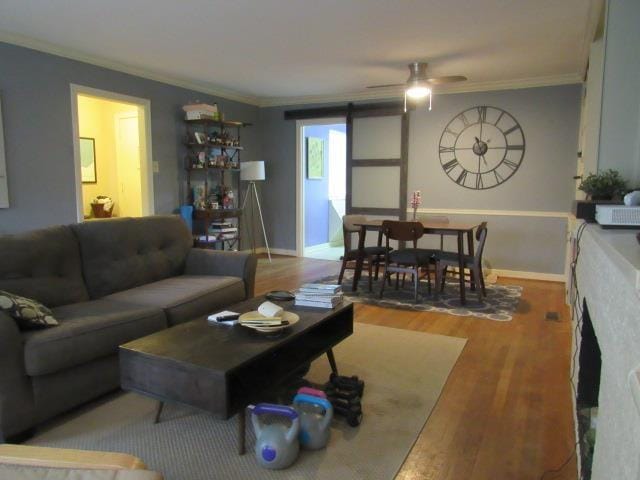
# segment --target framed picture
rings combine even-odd
[[[80,137],[79,141],[81,166],[81,175],[82,183],[97,183],[96,159],[95,154],[95,138]]]
[[[307,179],[322,179],[324,176],[324,141],[322,138],[312,137],[306,137]]]

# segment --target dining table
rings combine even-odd
[[[457,246],[459,274],[460,301],[462,305],[466,304],[466,299],[464,269],[464,259],[465,251],[464,244],[466,235],[468,255],[474,256],[474,243],[473,232],[481,224],[478,222],[444,222],[424,221],[416,220],[417,222],[422,223],[425,234],[431,234],[447,236],[455,236],[457,239]],[[362,252],[365,246],[365,237],[367,231],[373,231],[380,232],[382,228],[383,219],[372,219],[355,223],[360,229],[358,250]],[[364,255],[359,255],[356,264],[353,281],[352,290],[357,291],[359,281],[361,276],[364,259]],[[476,288],[473,278],[471,275],[470,284],[472,291]],[[379,243],[382,236],[379,236]]]

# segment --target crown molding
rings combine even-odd
[[[434,91],[434,95],[520,89],[564,85],[583,83],[582,73],[571,73],[561,75],[534,77],[518,79],[481,82],[462,82],[454,84],[439,86]],[[285,106],[365,100],[379,100],[398,99],[402,94],[402,88],[395,87],[381,88],[374,91],[357,92],[333,95],[316,95],[292,97],[264,97],[260,99],[259,106],[264,107]]]
[[[0,42],[11,44],[117,71],[214,96],[260,107],[269,107],[356,101],[398,99],[402,94],[402,88],[383,88],[374,90],[336,94],[281,97],[261,97],[245,94],[209,83],[195,81],[164,74],[114,61],[25,36],[0,30]],[[520,89],[583,83],[583,73],[572,73],[562,75],[482,82],[464,82],[436,87],[435,94],[445,94]]]
[[[16,45],[22,47],[105,68],[155,81],[179,87],[226,99],[240,102],[256,106],[260,105],[260,99],[255,96],[245,94],[206,82],[199,82],[164,74],[118,62],[102,57],[92,55],[75,50],[25,36],[0,30],[0,42]]]

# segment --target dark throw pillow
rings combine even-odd
[[[30,329],[54,326],[58,325],[58,321],[54,318],[51,310],[35,300],[23,297],[4,291],[0,290],[0,310],[13,318],[21,329]]]

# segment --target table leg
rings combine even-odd
[[[245,446],[246,428],[246,408],[242,408],[238,414],[238,455],[244,455],[246,450]]]
[[[154,424],[156,424],[160,422],[160,417],[162,413],[164,406],[164,402],[160,401],[159,400],[157,407],[154,419]]]
[[[463,239],[464,233],[459,231],[457,235],[458,245],[458,252],[459,274],[460,300],[462,305],[466,304],[465,286],[464,269],[464,243]]]
[[[326,353],[332,372],[336,375],[338,375],[338,371],[334,355],[332,349],[330,348]]]
[[[467,233],[468,253],[473,258],[474,254],[473,230],[469,230]],[[473,292],[474,291],[476,290],[476,286],[475,279],[473,274],[470,274],[470,288]]]

